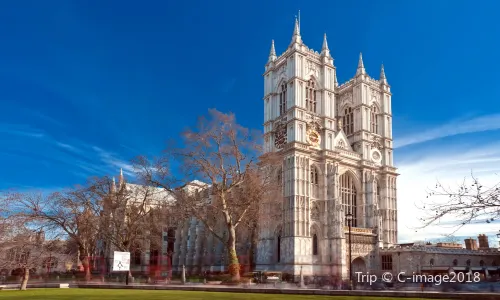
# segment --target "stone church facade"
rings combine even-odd
[[[277,56],[273,40],[264,74],[264,152],[278,152],[282,158],[282,164],[276,175],[276,180],[281,183],[281,195],[272,199],[262,199],[257,245],[252,242],[255,233],[240,227],[237,232],[237,252],[245,271],[256,270],[281,272],[296,275],[334,276],[345,279],[349,277],[350,258],[353,274],[358,271],[376,274],[387,271],[412,273],[443,272],[476,269],[484,273],[499,274],[500,252],[495,248],[490,248],[482,236],[480,248],[471,243],[465,250],[459,245],[397,245],[397,174],[393,162],[391,91],[382,66],[378,80],[370,77],[365,69],[361,55],[353,78],[339,86],[336,70],[325,35],[320,53],[305,46],[300,33],[300,23],[296,21],[291,43],[281,55]],[[208,232],[200,222],[193,218],[178,224],[165,226],[157,250],[149,246],[137,253],[132,253],[132,272],[161,276],[178,273],[184,265],[188,273],[197,274],[206,271],[227,271],[227,252],[224,246]],[[352,242],[349,243],[349,225],[345,218],[348,214],[353,216],[350,229]],[[210,198],[210,186],[203,191]],[[112,251],[108,249],[104,255],[109,259]],[[159,195],[162,200],[169,199],[169,195]],[[121,173],[119,186],[125,183]],[[353,253],[349,257],[349,244]],[[205,185],[199,181],[196,186]]]
[[[337,81],[336,70],[325,35],[320,53],[308,48],[302,40],[299,23],[297,19],[291,42],[283,54],[277,56],[273,40],[264,75],[264,136],[266,152],[278,152],[283,158],[282,168],[276,176],[282,184],[282,199],[275,199],[279,204],[262,209],[257,254],[257,269],[280,271],[296,275],[301,272],[305,275],[333,275],[347,278],[349,273],[349,230],[345,215],[351,214],[352,258],[353,270],[377,272],[380,268],[379,248],[390,247],[397,243],[397,226],[396,169],[393,164],[392,117],[391,105],[392,95],[382,66],[378,81],[366,73],[361,54],[354,77],[340,86]]]

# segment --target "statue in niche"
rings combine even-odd
[[[313,204],[313,207],[311,211],[311,220],[318,221],[319,219],[320,214],[319,209],[317,204]]]

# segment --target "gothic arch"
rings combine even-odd
[[[344,209],[344,213],[352,214],[353,218],[351,223],[353,227],[357,227],[363,224],[364,217],[360,208],[363,204],[362,202],[361,191],[359,181],[352,171],[348,170],[341,175],[339,179],[339,189],[341,205]]]
[[[305,78],[307,82],[308,81],[312,80],[314,82],[316,89],[316,90],[320,90],[324,88],[322,86],[320,80],[317,79],[315,75],[311,70]]]
[[[349,102],[347,102],[343,103],[340,107],[338,113],[339,111],[339,116],[342,117],[345,115],[345,110],[349,108],[351,108],[354,112],[354,107],[353,103]]]
[[[360,257],[357,257],[352,260],[352,272],[353,274],[357,272],[365,273],[367,272],[367,268],[366,263],[364,258]]]
[[[313,222],[311,226],[310,225],[310,230],[311,236],[312,238],[312,234],[315,233],[317,234],[319,239],[323,238],[322,232],[321,231],[320,226],[317,222]]]
[[[318,174],[318,175],[320,179],[322,175],[323,177],[323,171],[321,167],[318,163],[314,163],[310,164],[310,169],[315,168]]]
[[[276,85],[273,89],[275,93],[279,93],[281,89],[282,84],[288,83],[288,79],[286,75],[282,75],[278,80]]]
[[[378,101],[377,101],[373,99],[369,102],[369,106],[370,108],[374,106],[377,108],[378,112],[381,112],[381,107]]]
[[[346,169],[345,171],[340,174],[340,176],[347,174],[347,175],[352,177],[354,185],[358,194],[360,194],[361,190],[360,178],[359,177],[356,172],[351,169]]]

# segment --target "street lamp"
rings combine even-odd
[[[353,216],[351,213],[347,213],[345,217],[348,224],[348,228],[349,250],[349,288],[352,289],[352,246],[351,235],[351,231]]]

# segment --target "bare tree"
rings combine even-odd
[[[146,185],[126,183],[121,174],[118,187],[113,179],[107,177],[93,178],[86,188],[81,190],[79,196],[91,209],[94,215],[99,215],[99,221],[93,224],[93,230],[97,232],[105,252],[115,251],[130,252],[144,252],[152,247],[161,248],[162,226],[166,223],[165,218],[171,215],[167,210],[168,205],[165,204],[164,190]]]
[[[76,188],[65,191],[53,193],[47,196],[45,196],[40,193],[10,193],[5,197],[7,205],[17,218],[44,228],[46,232],[62,236],[66,239],[73,241],[78,246],[78,256],[84,270],[86,280],[90,280],[90,265],[89,256],[95,249],[97,232],[94,225],[98,219],[88,204],[84,202],[80,196],[81,192],[81,188]]]
[[[166,191],[175,195],[177,212],[184,212],[185,217],[193,217],[202,222],[211,234],[224,244],[228,252],[229,266],[229,271],[235,281],[240,279],[240,265],[236,251],[237,236],[236,229],[246,222],[250,226],[255,226],[251,221],[259,209],[258,203],[265,195],[271,191],[276,183],[271,177],[273,167],[279,162],[275,155],[260,156],[262,152],[260,133],[250,131],[237,123],[234,114],[225,114],[213,109],[209,111],[208,118],[203,117],[199,119],[198,126],[194,129],[189,129],[182,133],[182,145],[177,147],[172,145],[166,149],[161,157],[151,162],[144,157],[137,159],[137,167],[143,178],[153,186],[161,187]],[[180,165],[179,170],[173,171],[172,163]],[[183,188],[173,189],[179,183],[184,183]],[[204,183],[191,182],[195,177]],[[210,197],[205,196],[203,191],[207,191]]]
[[[55,257],[58,259],[69,259],[69,255],[66,251],[65,243],[59,240],[55,240],[45,241],[45,235],[44,231],[40,229],[34,230],[25,225],[26,219],[13,216],[1,220],[1,226],[2,234],[0,237],[0,269],[9,269],[20,270],[22,273],[22,278],[20,290],[26,290],[31,271],[32,272],[43,267],[48,263],[52,263],[51,257]]]
[[[489,223],[498,220],[500,216],[500,183],[490,187],[483,186],[480,182],[478,178],[472,175],[470,179],[465,179],[461,184],[456,187],[447,187],[438,182],[434,189],[430,190],[424,202],[420,207],[427,215],[420,220],[423,222],[423,227],[438,223],[445,225],[450,225],[456,229],[455,232],[463,226],[471,223],[482,222]],[[443,217],[453,218],[455,221],[441,221]]]

